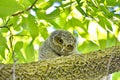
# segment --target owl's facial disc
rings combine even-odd
[[[55,35],[54,40],[57,44],[62,45],[63,44],[63,40],[58,36],[56,36]]]
[[[52,33],[50,38],[51,40],[50,44],[51,42],[51,48],[57,53],[61,55],[65,55],[66,56],[71,54],[75,48],[76,46],[76,40],[74,36],[69,32],[67,31],[60,30],[56,31]]]
[[[73,51],[74,48],[75,47],[70,44],[67,45],[63,45],[60,52],[69,52]]]
[[[74,46],[70,44],[69,44],[66,46],[67,50],[72,51],[74,48]]]
[[[72,44],[67,43],[64,41],[63,40],[61,37],[57,36],[55,36],[54,39],[54,43],[59,47],[59,51],[63,53],[69,52],[73,51],[74,47]]]

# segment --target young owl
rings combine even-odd
[[[64,30],[57,30],[51,33],[51,34],[47,39],[42,45],[39,50],[39,60],[41,60],[45,59],[58,57],[63,56],[67,56],[73,54],[77,52],[76,47],[76,40],[74,36],[69,32]]]

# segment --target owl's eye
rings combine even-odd
[[[55,39],[56,42],[60,44],[64,43],[63,42],[63,40],[59,37],[56,36]]]
[[[67,49],[73,50],[74,46],[73,46],[69,44],[68,46],[67,44]]]

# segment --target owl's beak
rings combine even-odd
[[[60,52],[63,52],[65,48],[66,47],[63,47]]]

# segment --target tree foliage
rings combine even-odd
[[[48,36],[52,30],[59,29],[64,29],[69,31],[75,35],[78,40],[78,50],[82,53],[91,52],[89,51],[94,51],[108,47],[119,45],[120,36],[119,29],[120,31],[119,25],[120,27],[120,0],[5,0],[1,0],[0,7],[0,62],[3,63],[11,63],[15,62],[18,63],[22,63],[36,61],[38,60],[38,48],[41,44]]]

